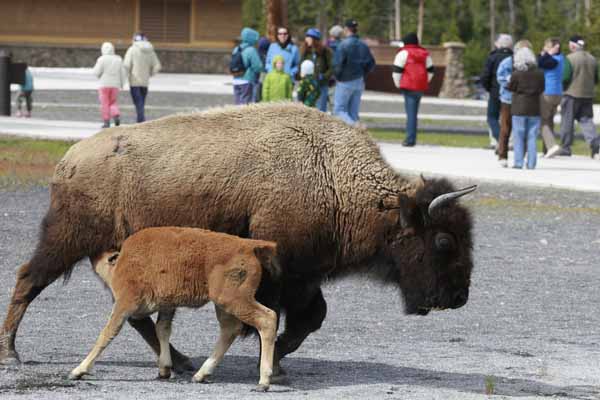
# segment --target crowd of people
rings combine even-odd
[[[293,42],[288,28],[282,26],[277,28],[275,41],[271,42],[265,37],[260,38],[258,32],[250,28],[243,28],[240,35],[240,44],[233,48],[230,69],[233,76],[235,104],[245,104],[262,101],[266,102],[270,101],[293,100],[293,88],[296,87],[297,101],[325,112],[330,108],[333,114],[351,125],[360,125],[359,114],[361,98],[365,85],[365,76],[375,68],[375,61],[368,46],[358,37],[358,23],[351,19],[345,22],[344,27],[337,25],[329,29],[329,38],[326,42],[318,28],[309,28],[304,35],[304,41],[300,47]],[[331,98],[334,104],[330,107]]]
[[[512,167],[534,169],[537,164],[537,138],[541,133],[544,157],[571,156],[574,137],[575,120],[579,123],[592,157],[600,159],[600,139],[593,121],[594,86],[599,80],[597,60],[585,49],[585,39],[577,34],[568,41],[569,55],[561,53],[561,42],[556,38],[548,38],[537,57],[529,40],[522,39],[514,44],[511,35],[501,33],[495,42],[495,49],[488,55],[480,82],[489,93],[487,115],[490,137],[490,148],[494,149],[501,167],[508,167],[508,152],[511,145],[514,150],[514,161]],[[368,46],[358,36],[358,22],[350,18],[343,26],[335,25],[329,31],[329,38],[325,41],[319,29],[311,28],[306,31],[301,46],[295,45],[287,27],[278,27],[275,40],[271,42],[250,27],[242,29],[239,43],[233,50],[229,68],[233,78],[235,104],[292,100],[295,86],[297,101],[326,113],[328,109],[336,116],[350,125],[361,126],[359,112],[366,75],[374,69],[375,61]],[[136,32],[123,60],[117,53],[112,43],[104,42],[93,70],[100,82],[98,93],[104,127],[120,125],[120,113],[117,100],[119,91],[129,82],[131,98],[136,110],[137,122],[145,121],[144,109],[150,77],[158,73],[162,67],[151,43],[144,34]],[[432,59],[427,50],[420,46],[416,33],[410,33],[402,38],[402,46],[394,57],[392,77],[394,84],[403,95],[406,115],[406,137],[402,146],[413,147],[417,141],[418,113],[420,102],[433,76],[434,70]],[[30,117],[32,108],[33,77],[27,68],[26,78],[17,96],[17,116]],[[555,141],[554,118],[560,105],[560,144]]]
[[[537,58],[529,40],[521,40],[514,44],[511,35],[500,34],[495,43],[495,48],[488,56],[481,78],[482,84],[489,93],[487,116],[491,141],[490,146],[495,149],[501,167],[508,167],[508,151],[511,132],[514,151],[514,159],[513,168],[522,168],[535,169],[537,162],[537,139],[541,132],[544,157],[570,156],[574,137],[575,120],[579,123],[592,158],[599,158],[600,144],[600,137],[596,132],[593,120],[593,109],[594,87],[598,82],[598,65],[596,60],[585,48],[585,39],[579,35],[572,36],[568,41],[569,52],[567,56],[562,54],[560,41],[556,38],[548,38]],[[554,130],[554,118],[559,105],[561,113],[560,144],[556,144]]]

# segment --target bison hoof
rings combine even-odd
[[[160,369],[159,370],[158,379],[165,380],[165,379],[169,379],[171,376],[171,369],[169,368],[162,368]]]
[[[277,365],[274,365],[273,372],[273,373],[270,377],[270,381],[271,383],[282,384],[287,382],[288,380],[287,374],[284,369]]]
[[[253,389],[251,390],[254,392],[267,392],[269,389],[270,385],[268,384],[259,384]]]
[[[15,351],[3,351],[5,352],[0,352],[0,365],[7,366],[16,366],[20,365],[20,360],[17,352]]]
[[[206,375],[199,375],[197,374],[193,376],[192,381],[198,383],[208,384],[213,382],[212,380],[212,376],[208,374]]]
[[[80,380],[84,377],[82,376],[88,375],[88,373],[80,372],[76,372],[74,371],[70,373],[68,377],[69,380]]]

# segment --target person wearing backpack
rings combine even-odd
[[[243,28],[241,32],[241,43],[233,49],[230,65],[230,71],[233,76],[233,86],[234,90],[235,104],[247,104],[252,102],[253,98],[253,86],[262,70],[263,70],[263,64],[256,48],[254,47],[259,38],[259,33],[251,28]]]

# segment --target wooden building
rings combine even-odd
[[[172,56],[178,61],[173,64],[166,60],[165,69],[195,72],[214,72],[200,66],[194,68],[180,64],[183,59],[194,59],[193,54],[218,55],[224,52],[229,53],[242,27],[241,10],[241,0],[14,0],[0,2],[0,13],[3,17],[0,26],[0,47],[8,48],[16,55],[33,65],[60,66],[89,66],[89,57],[83,55],[87,51],[94,50],[96,54],[102,42],[111,41],[120,53],[129,46],[134,32],[143,31],[162,55]],[[61,65],[60,57],[68,53],[76,57],[63,60]],[[45,59],[40,58],[39,54],[46,54]]]

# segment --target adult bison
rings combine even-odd
[[[76,261],[118,248],[128,235],[151,226],[191,226],[277,242],[283,271],[282,312],[286,313],[285,328],[276,343],[276,361],[296,350],[310,333],[320,328],[327,312],[320,286],[325,280],[363,271],[400,287],[407,313],[425,315],[432,309],[459,308],[467,302],[472,266],[472,224],[469,212],[454,200],[472,189],[458,191],[446,180],[409,179],[396,173],[387,165],[365,131],[353,128],[323,113],[298,105],[284,103],[217,109],[201,113],[172,116],[139,125],[109,129],[74,145],[58,164],[50,186],[50,207],[42,222],[39,240],[32,259],[20,267],[0,339],[0,360],[7,362],[19,360],[14,345],[17,328],[28,306],[43,289],[62,275],[68,278]],[[151,318],[129,321],[156,351],[160,350]],[[188,359],[172,348],[174,364],[185,367]]]

